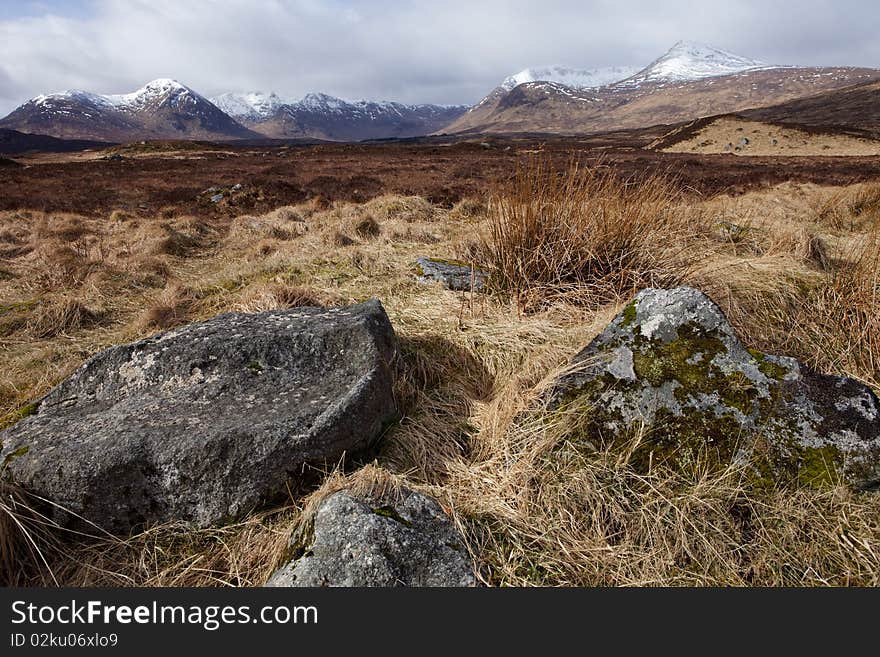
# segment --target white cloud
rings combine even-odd
[[[207,95],[233,90],[274,90],[294,98],[315,90],[348,97],[386,98],[410,102],[473,102],[505,76],[527,66],[554,63],[578,66],[646,64],[679,39],[701,40],[752,57],[784,63],[880,65],[880,40],[876,39],[870,17],[877,13],[872,0],[784,2],[750,0],[734,3],[723,0],[648,2],[545,0],[539,3],[520,0],[377,1],[329,0],[93,0],[88,12],[60,17],[49,13],[0,21],[0,115],[37,93],[73,88],[109,93],[127,92],[156,77],[175,77]]]

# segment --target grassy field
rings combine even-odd
[[[383,302],[399,337],[397,396],[403,419],[387,433],[373,463],[339,464],[320,489],[226,527],[197,531],[181,526],[161,526],[125,539],[64,533],[28,511],[33,501],[6,483],[0,505],[0,559],[6,584],[213,586],[261,585],[279,564],[289,535],[304,524],[320,498],[344,485],[372,488],[404,483],[437,496],[464,533],[483,582],[490,585],[877,585],[880,581],[880,497],[839,488],[753,488],[741,469],[713,470],[697,463],[691,469],[638,472],[628,463],[629,450],[585,452],[573,445],[572,417],[544,414],[535,402],[540,391],[640,288],[690,284],[706,292],[723,308],[749,347],[799,358],[821,371],[848,374],[880,391],[880,185],[870,183],[837,189],[791,182],[738,196],[700,197],[659,176],[632,182],[575,167],[561,178],[537,164],[483,198],[467,199],[446,210],[417,197],[385,196],[360,204],[313,201],[255,216],[205,218],[165,212],[148,219],[113,210],[101,217],[9,210],[0,219],[0,427],[27,415],[31,403],[100,349],[227,311],[252,312],[302,305],[346,304],[375,297]],[[412,263],[419,255],[474,261],[493,275],[489,294],[461,293],[417,282]]]

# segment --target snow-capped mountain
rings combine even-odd
[[[542,66],[538,67],[527,68],[504,79],[499,86],[508,91],[521,84],[540,81],[552,82],[578,89],[600,87],[626,79],[637,72],[639,68],[623,66],[586,69],[576,69],[560,66]]]
[[[284,101],[278,94],[253,93],[243,94],[229,93],[211,99],[215,104],[244,125],[265,136],[273,138],[300,138],[305,137],[348,141],[425,135],[443,128],[467,110],[467,106],[409,105],[394,102],[361,100],[350,101],[321,93],[309,93],[297,102]]]
[[[622,79],[591,87],[588,76],[579,76],[576,70],[557,67],[529,69],[509,78],[443,131],[447,133],[504,133],[533,132],[572,134],[634,128],[692,120],[699,117],[772,105],[880,78],[880,70],[849,67],[802,67],[773,65],[696,42],[679,42],[648,66]]]
[[[218,139],[251,138],[255,135],[194,90],[174,80],[163,78],[152,81],[136,91],[124,94],[102,95],[76,90],[37,96],[15,110],[0,122],[0,126],[25,132],[65,138],[96,139],[112,141],[123,141],[137,139]]]
[[[683,82],[727,75],[760,69],[781,68],[761,61],[741,56],[697,42],[680,41],[659,58],[621,83],[626,86],[636,86],[647,83]]]

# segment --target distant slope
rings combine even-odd
[[[67,140],[39,134],[29,134],[7,129],[0,129],[0,153],[13,155],[36,151],[45,152],[70,152],[79,151],[91,148],[100,148],[111,145],[107,142],[83,140]]]
[[[742,112],[743,116],[757,120],[778,123],[817,127],[834,127],[857,130],[880,139],[880,82],[876,81],[837,89],[771,106]]]

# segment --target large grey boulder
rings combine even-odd
[[[355,495],[352,491],[343,490],[328,496],[317,509],[310,535],[303,544],[290,546],[295,550],[294,558],[274,573],[266,585],[281,587],[346,586],[390,587],[395,586],[431,586],[462,587],[475,585],[474,568],[460,534],[435,500],[404,488],[394,497],[374,498]]]
[[[228,314],[98,353],[39,402],[36,412],[0,434],[4,455],[27,449],[9,463],[12,477],[25,488],[113,532],[126,532],[152,523],[177,520],[203,526],[239,516],[284,490],[289,481],[303,476],[306,464],[333,464],[344,454],[368,449],[395,415],[390,365],[395,351],[395,335],[382,305],[376,300],[345,308],[300,308],[256,314]]]
[[[872,487],[880,481],[880,402],[869,388],[850,378],[817,374],[790,357],[769,355],[746,349],[720,309],[702,292],[689,288],[643,290],[573,361],[571,370],[557,381],[549,395],[549,408],[582,411],[591,439],[611,443],[645,428],[643,439],[634,456],[635,462],[644,467],[665,461],[692,462],[707,456],[722,464],[749,459],[757,476],[770,482],[793,478],[809,485],[845,481],[859,487]]]

